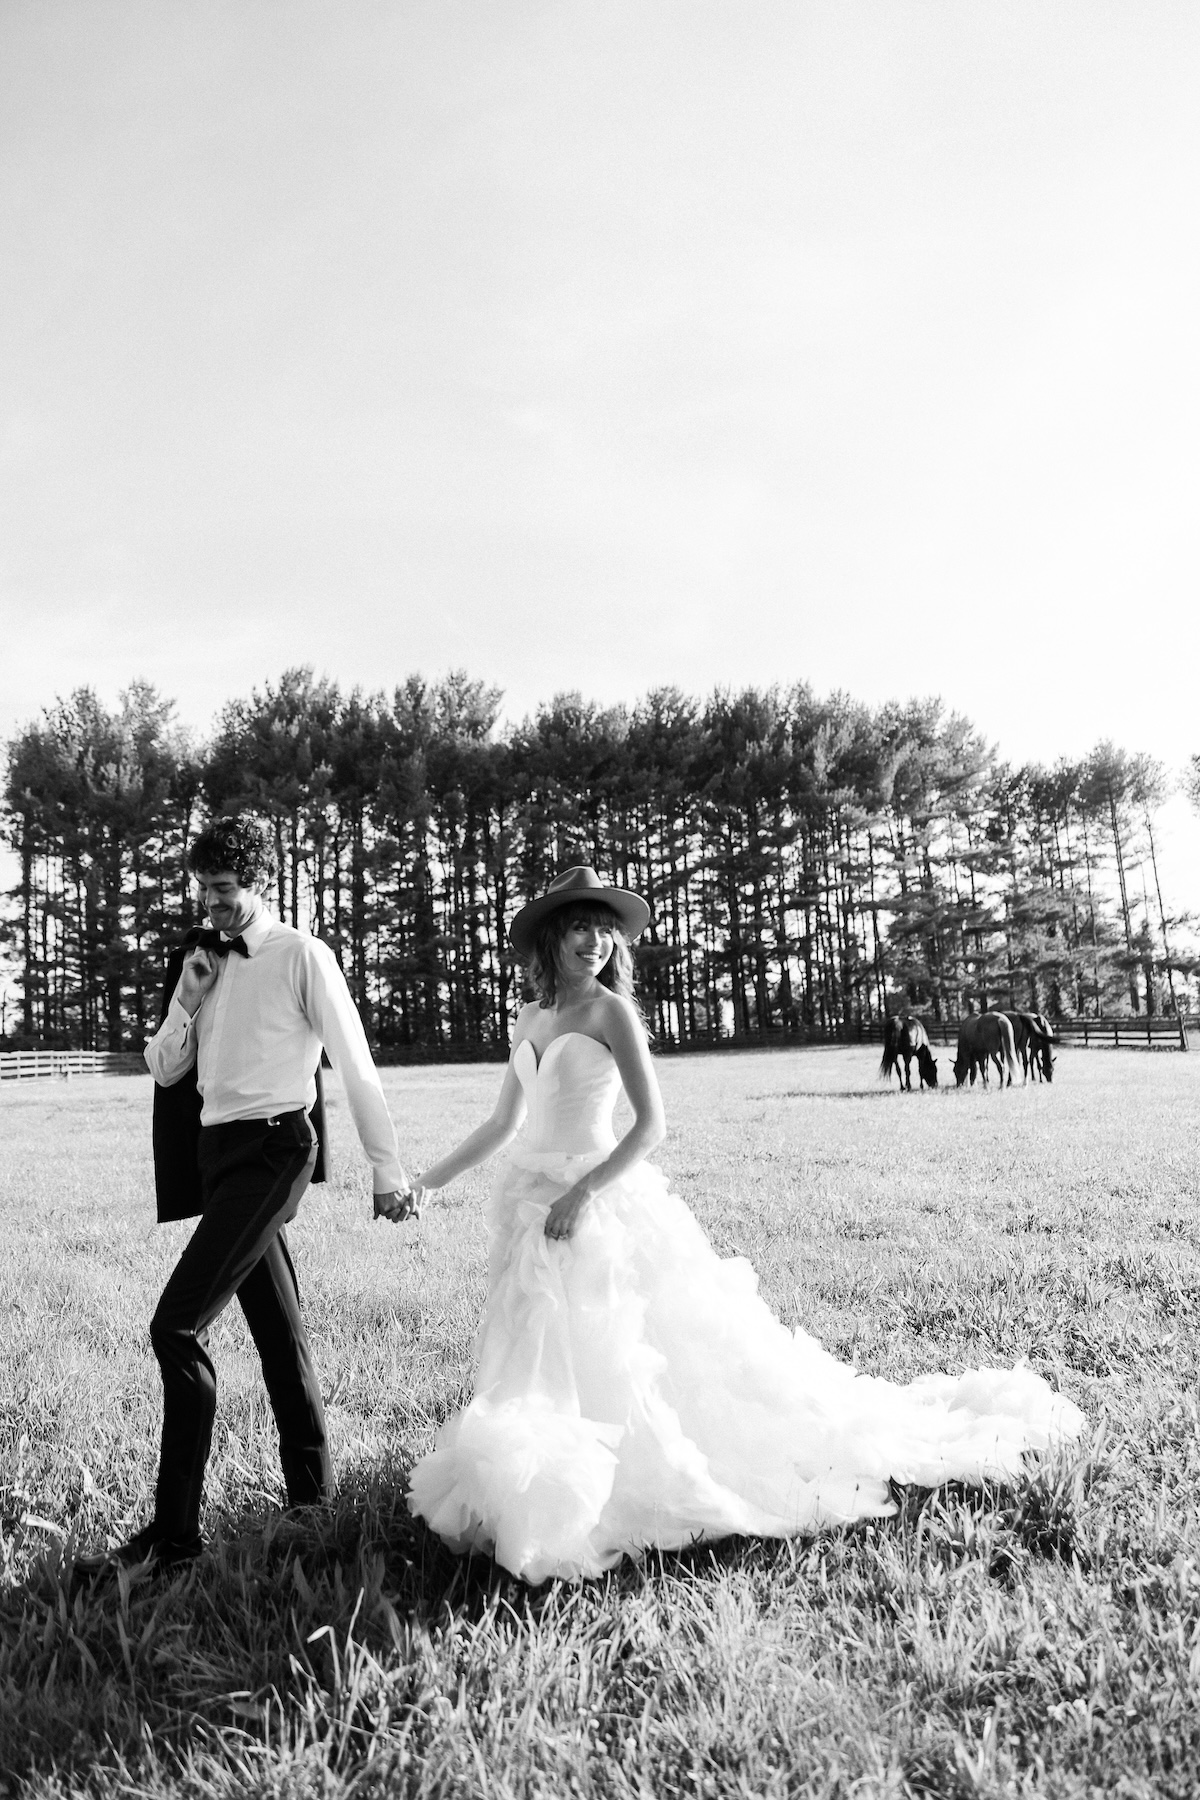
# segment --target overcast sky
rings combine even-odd
[[[511,717],[566,687],[612,702],[670,682],[689,690],[798,679],[872,700],[940,692],[1015,760],[1082,753],[1104,735],[1179,767],[1194,750],[1200,548],[1200,8],[1192,1],[1008,0],[739,0],[312,4],[310,0],[6,0],[0,12],[1,735],[82,681],[111,701],[132,676],[151,678],[201,730],[222,702],[297,663],[373,688],[459,666],[504,688]]]

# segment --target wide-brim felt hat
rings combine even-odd
[[[522,907],[508,925],[508,937],[519,954],[528,954],[533,948],[538,929],[547,915],[569,904],[606,905],[616,914],[626,934],[632,939],[641,933],[650,920],[650,908],[642,897],[628,890],[604,885],[593,868],[584,864],[566,869],[551,882],[545,894]]]

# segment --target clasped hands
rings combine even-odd
[[[424,1196],[425,1189],[417,1184],[408,1188],[374,1196],[374,1217],[387,1219],[394,1224],[400,1223],[410,1218],[420,1219],[420,1203]]]

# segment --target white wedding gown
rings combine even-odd
[[[894,1511],[887,1480],[925,1484],[1019,1475],[1024,1454],[1078,1433],[1083,1415],[1027,1367],[924,1377],[906,1386],[857,1374],[802,1331],[785,1329],[757,1293],[757,1277],[744,1257],[719,1258],[694,1217],[655,1167],[643,1162],[584,1206],[570,1240],[550,1241],[542,1230],[550,1203],[613,1149],[612,1115],[621,1080],[608,1048],[577,1032],[552,1039],[539,1064],[528,1039],[514,1053],[530,1116],[523,1140],[498,1178],[488,1208],[489,1292],[477,1339],[475,1397],[440,1429],[434,1447],[411,1472],[410,1507],[456,1550],[483,1550],[528,1582],[595,1575],[643,1547],[673,1548],[734,1533],[780,1537]]]

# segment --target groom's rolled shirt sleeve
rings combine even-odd
[[[407,1180],[399,1161],[395,1131],[361,1022],[342,973],[330,949],[316,938],[308,941],[304,963],[305,991],[303,998],[305,1012],[342,1084],[362,1147],[372,1166],[375,1194],[390,1193],[407,1187]]]
[[[197,1055],[196,1030],[196,1015],[190,1015],[177,998],[173,998],[158,1030],[145,1046],[144,1059],[159,1086],[168,1087],[178,1082],[195,1063]]]

